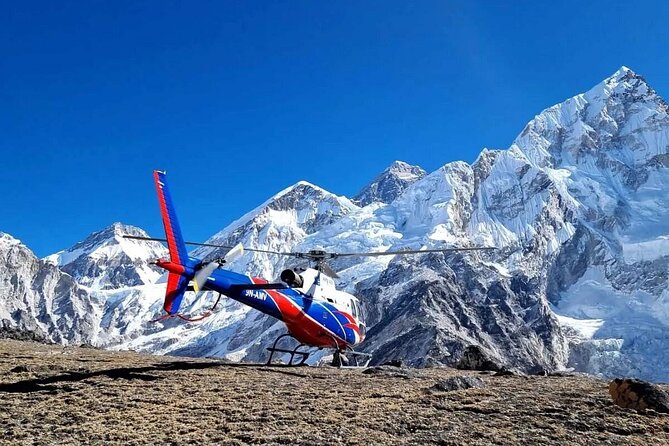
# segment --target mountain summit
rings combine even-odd
[[[148,237],[147,233],[139,228],[117,222],[102,230],[93,233],[70,248],[48,256],[43,260],[57,266],[77,280],[79,284],[96,289],[115,289],[120,287],[141,285],[155,282],[162,272],[149,263],[159,258],[168,256],[167,249],[159,242],[135,240],[123,238],[123,235],[128,235]]]
[[[394,161],[391,165],[380,174],[370,183],[366,186],[353,198],[361,207],[375,202],[384,203],[389,203],[399,196],[411,184],[425,176],[426,172],[422,168],[408,164],[402,161]]]

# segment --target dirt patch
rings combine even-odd
[[[504,445],[521,444],[610,444],[669,445],[669,415],[638,412],[612,405],[606,382],[582,376],[493,376],[448,369],[414,370],[410,378],[381,374],[364,374],[360,371],[323,368],[281,368],[223,363],[213,360],[165,357],[43,345],[29,342],[0,341],[0,444],[110,444],[167,445],[198,444],[287,444],[308,445],[331,444],[363,445],[376,444]],[[486,386],[446,392],[433,392],[428,390],[451,376],[479,376]]]

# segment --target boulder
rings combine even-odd
[[[511,368],[501,367],[498,371],[493,374],[493,376],[526,376],[524,373],[516,369]]]
[[[466,348],[456,366],[456,368],[463,370],[492,371],[498,371],[502,369],[502,366],[488,357],[478,346],[470,346]]]
[[[394,359],[385,362],[381,365],[385,366],[400,367],[404,367],[404,361],[401,359]]]
[[[609,385],[609,392],[615,404],[622,407],[641,410],[651,409],[661,413],[669,413],[669,394],[655,384],[636,379],[614,379]]]
[[[471,376],[453,376],[455,377],[450,377],[437,383],[429,389],[432,391],[446,392],[473,388],[480,388],[485,387],[484,381],[477,377]]]
[[[407,379],[413,378],[415,374],[411,369],[400,367],[382,365],[382,366],[371,367],[367,369],[362,372],[363,374],[370,375],[392,377]]]

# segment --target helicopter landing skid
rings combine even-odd
[[[350,368],[355,369],[368,367],[369,364],[372,358],[372,355],[368,353],[358,352],[354,350],[348,345],[343,351],[337,349],[334,353],[332,362],[332,366],[340,368]]]
[[[287,337],[295,339],[291,334],[287,333],[279,336],[274,342],[272,346],[267,348],[270,354],[266,365],[271,365],[292,366],[292,367],[305,365],[306,361],[310,355],[310,352],[299,351],[300,348],[306,346],[300,342],[294,349],[291,349],[278,348],[277,345],[282,338]],[[278,363],[274,364],[272,363],[273,357],[275,353],[281,353],[290,354],[290,358],[287,364]]]

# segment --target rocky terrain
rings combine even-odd
[[[291,185],[213,235],[208,242],[282,251],[320,249],[339,252],[384,251],[389,249],[494,246],[496,251],[385,258],[344,258],[332,264],[341,277],[337,286],[361,297],[369,332],[362,349],[373,354],[376,364],[400,357],[413,366],[456,365],[469,347],[476,346],[495,364],[528,372],[573,369],[604,377],[635,377],[669,383],[669,106],[642,76],[624,66],[593,88],[542,111],[528,122],[507,150],[483,150],[475,162],[452,161],[430,173],[402,162],[394,162],[350,200],[305,181]],[[172,320],[150,324],[160,314],[165,284],[150,262],[166,253],[160,245],[124,240],[122,233],[145,234],[140,228],[116,223],[69,248],[39,261],[24,244],[5,234],[0,240],[0,328],[35,332],[37,336],[65,344],[89,343],[99,347],[188,356],[214,356],[236,361],[259,361],[265,348],[284,329],[280,323],[225,298],[213,317],[195,325]],[[287,263],[285,258],[249,252],[227,266],[237,271],[275,280]],[[206,294],[197,300],[189,294],[182,311],[195,316],[210,308],[216,296]],[[222,250],[202,247],[191,254],[201,257],[221,256]]]
[[[497,445],[537,444],[548,445],[576,444],[669,445],[669,416],[651,411],[638,412],[612,405],[605,381],[581,375],[531,376],[498,376],[445,368],[410,370],[388,367],[367,374],[359,370],[303,367],[286,368],[230,363],[212,360],[105,351],[0,340],[0,396],[4,407],[0,414],[0,444],[58,444],[62,445],[95,444],[179,445],[184,444],[290,444],[303,445],[346,444],[357,445],[382,444]],[[466,382],[482,382],[482,387],[451,391],[441,384],[451,376],[471,376]]]

